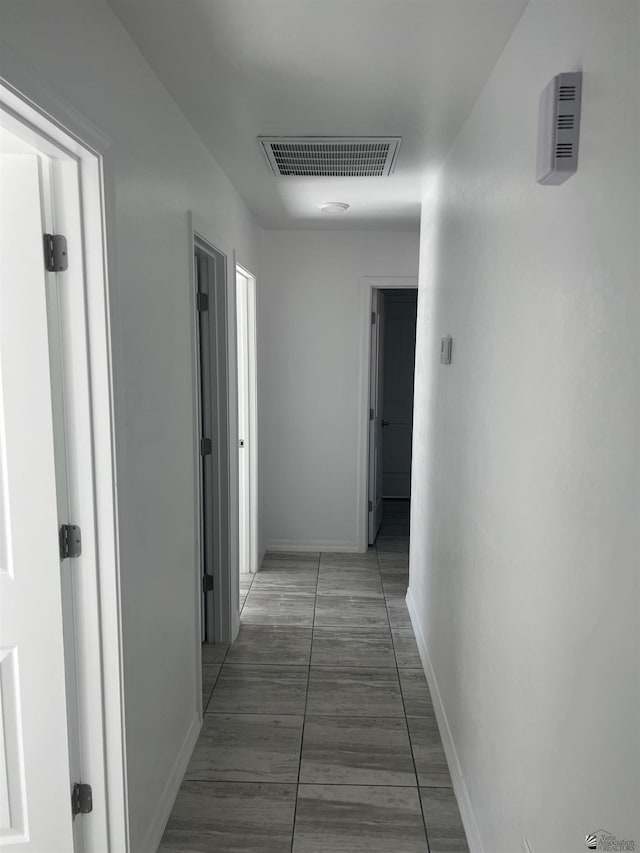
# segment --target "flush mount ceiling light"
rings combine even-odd
[[[400,143],[400,137],[257,137],[273,173],[277,176],[294,177],[380,177],[391,175],[394,167]]]
[[[343,213],[348,210],[350,206],[348,203],[340,202],[328,202],[320,205],[320,209],[323,213],[332,214],[338,214]]]

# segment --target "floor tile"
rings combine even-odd
[[[296,797],[296,785],[217,782],[184,782],[180,790],[159,849],[158,853],[254,853],[290,853],[292,828]]]
[[[320,552],[282,552],[268,551],[264,556],[262,566],[283,565],[291,564],[295,565],[304,564],[313,564],[316,568],[320,557]]]
[[[397,664],[399,668],[422,668],[422,664],[414,634],[412,628],[402,628],[400,629],[392,629],[392,634]],[[234,647],[232,647],[227,658],[229,661],[229,656]]]
[[[383,600],[343,595],[320,595],[316,601],[315,625],[354,627],[388,627],[387,611]]]
[[[434,712],[431,697],[423,669],[399,669],[399,676],[404,704],[407,717],[414,717],[434,716]]]
[[[403,577],[407,579],[409,578],[409,571],[408,560],[405,562],[396,564],[395,562],[391,563],[381,563],[380,570],[383,581],[389,579]]]
[[[210,714],[205,715],[202,729],[184,779],[194,781],[297,782],[303,722],[303,716],[236,715]]]
[[[378,570],[378,561],[376,549],[372,549],[363,554],[355,553],[333,553],[323,552],[320,559],[320,570],[330,567],[347,567]]]
[[[433,708],[405,602],[409,574],[408,502],[385,502],[385,515],[377,545],[363,554],[270,552],[258,574],[240,576],[240,605],[246,597],[239,636],[231,647],[203,645],[203,702],[210,692],[203,728],[161,846],[161,853],[332,853],[427,853],[427,845],[420,803],[421,792],[433,853],[468,853]],[[301,775],[296,815],[295,809],[298,769]],[[294,815],[297,829],[292,849]]]
[[[404,710],[396,671],[389,669],[344,668],[340,669],[316,667],[310,669],[307,705],[307,714],[314,715],[335,716],[404,717]]]
[[[383,595],[383,589],[380,577],[380,573],[376,570],[375,572],[364,569],[336,568],[320,569],[317,591],[318,595],[342,595],[382,599]]]
[[[209,703],[208,712],[284,715],[296,715],[304,713],[308,672],[307,668],[294,666],[279,667],[262,665],[257,666],[225,664],[220,674]]]
[[[300,569],[295,571],[286,571],[274,570],[260,571],[256,574],[252,587],[252,592],[315,595],[318,578],[317,570]]]
[[[202,690],[203,712],[206,710],[212,691],[221,668],[221,665],[217,664],[218,665],[202,665]]]
[[[405,719],[398,718],[334,717],[318,717],[308,716],[305,723],[300,780],[305,783],[372,785],[392,785],[411,786],[417,783]]]
[[[420,792],[431,853],[468,853],[468,846],[457,803],[452,790],[445,788],[425,788],[420,788]]]
[[[227,644],[218,644],[202,643],[202,661],[203,665],[214,664],[220,664],[224,661],[228,648],[229,648]]]
[[[406,603],[405,596],[399,597],[386,597],[386,605],[388,614],[389,622],[392,628],[406,628],[411,627],[411,622]]]
[[[242,612],[242,622],[249,624],[300,626],[312,626],[315,603],[314,596],[302,595],[266,593],[251,591],[248,596]]]
[[[393,559],[386,560],[380,559],[380,569],[383,579],[392,575],[403,576],[409,577],[409,564],[408,555],[402,556],[399,560],[394,558],[398,555],[392,555]]]
[[[312,627],[296,627],[247,624],[243,622],[237,638],[231,646],[226,659],[227,663],[287,665],[308,665],[311,651]]]
[[[256,575],[252,573],[239,573],[239,585],[240,591],[246,592],[250,589],[254,579]]]
[[[428,853],[417,788],[384,787],[301,785],[298,792],[293,853]]]
[[[263,563],[257,574],[263,576],[269,573],[290,573],[294,576],[301,573],[318,574],[318,560],[314,561],[300,561],[296,562],[292,561],[264,562]]]
[[[409,730],[411,743],[419,784],[423,786],[442,787],[453,787],[442,743],[435,716],[406,718]]]
[[[407,592],[408,584],[408,576],[387,577],[389,576],[383,578],[383,588],[385,597],[388,598],[405,597]]]
[[[361,628],[348,628],[315,626],[313,634],[311,666],[348,667],[395,667],[396,665],[391,633],[388,627]]]
[[[389,538],[378,537],[376,541],[376,547],[379,553],[409,553],[409,543],[408,539],[391,537]]]

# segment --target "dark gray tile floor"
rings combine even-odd
[[[429,693],[404,600],[408,581],[408,514],[405,502],[388,502],[377,545],[365,554],[268,553],[257,576],[241,576],[242,603],[240,636],[232,646],[203,646],[203,681],[204,725],[163,839],[160,853],[409,853],[469,853]]]

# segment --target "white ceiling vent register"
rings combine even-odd
[[[257,137],[274,174],[278,176],[319,177],[381,177],[390,175],[394,167],[401,139],[397,137]]]
[[[538,183],[548,185],[562,184],[577,171],[578,157],[582,78],[582,72],[560,73],[550,82],[541,95],[540,102],[538,140],[537,175]]]

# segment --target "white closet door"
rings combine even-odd
[[[73,850],[61,591],[56,487],[39,174],[37,156],[1,154],[0,167],[0,677],[2,721],[0,727],[0,849],[26,853],[68,853]]]

